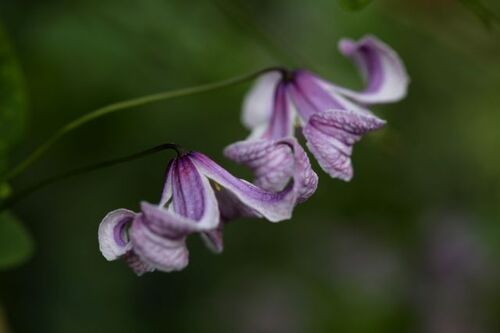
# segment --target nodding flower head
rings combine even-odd
[[[301,125],[308,146],[322,168],[332,177],[348,181],[353,177],[351,158],[353,145],[366,133],[380,128],[386,123],[366,109],[366,105],[399,101],[406,95],[409,79],[403,64],[395,52],[388,46],[373,36],[368,36],[357,42],[345,39],[339,43],[340,52],[353,60],[360,70],[366,82],[366,88],[360,92],[341,87],[322,79],[316,75],[304,70],[267,72],[260,77],[245,99],[243,107],[243,124],[253,131],[248,139],[233,144],[226,148],[225,155],[231,159],[247,165],[252,168],[256,176],[255,183],[269,190],[281,190],[292,173],[290,153],[284,151],[275,143],[282,139],[293,137],[295,124]],[[246,151],[254,150],[256,146],[266,146],[266,155],[248,157]]]
[[[186,246],[186,237],[193,233],[200,233],[210,248],[217,252],[222,251],[222,228],[224,223],[239,217],[255,217],[264,218],[272,222],[278,222],[290,218],[295,205],[313,193],[317,184],[317,177],[311,169],[304,152],[293,140],[284,139],[276,143],[280,148],[291,153],[294,172],[287,185],[280,191],[267,191],[255,185],[235,177],[208,157],[198,152],[192,152],[181,154],[171,161],[168,167],[163,193],[159,204],[141,203],[139,214],[125,209],[115,210],[106,215],[100,225],[98,234],[101,252],[107,260],[124,259],[138,275],[154,270],[167,271],[181,270],[188,265],[188,250]]]

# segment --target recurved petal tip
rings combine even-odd
[[[108,261],[112,261],[118,259],[130,250],[132,245],[131,244],[128,237],[128,229],[137,214],[127,209],[117,209],[107,214],[99,225],[98,234],[99,247],[102,254]]]
[[[366,88],[360,92],[332,85],[332,89],[342,93],[347,96],[360,103],[369,104],[375,104],[399,101],[406,96],[408,87],[410,80],[403,62],[397,53],[385,43],[374,36],[368,35],[358,41],[354,41],[349,39],[342,39],[339,43],[339,51],[345,56],[351,59],[358,67],[362,75],[366,82]]]
[[[353,171],[351,158],[353,145],[360,140],[365,133],[380,129],[386,122],[373,115],[343,110],[331,110],[322,113],[318,113],[312,116],[307,124],[304,128],[303,133],[307,140],[307,145],[318,161],[323,170],[328,173],[331,177],[340,179],[346,181],[350,181],[353,176]]]

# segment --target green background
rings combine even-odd
[[[490,22],[489,29],[466,4],[471,1],[375,0],[359,11],[349,11],[344,1],[320,0],[227,1],[177,0],[40,1],[4,0],[0,2],[0,16],[23,70],[29,103],[25,139],[12,151],[11,160],[18,161],[63,124],[102,105],[154,92],[213,82],[276,64],[309,68],[336,83],[356,88],[363,86],[354,66],[337,52],[336,43],[342,37],[358,38],[367,33],[375,34],[396,49],[406,64],[412,81],[407,98],[402,102],[372,109],[389,123],[382,131],[366,136],[354,149],[355,178],[349,183],[331,179],[313,162],[321,180],[315,196],[297,208],[292,220],[274,225],[261,220],[240,220],[225,229],[225,253],[213,256],[196,236],[189,237],[190,265],[185,271],[170,274],[156,273],[137,278],[122,262],[107,263],[98,251],[97,226],[107,212],[120,207],[137,210],[140,200],[158,201],[165,166],[172,153],[166,153],[75,178],[42,190],[16,205],[13,210],[33,236],[36,251],[28,263],[0,273],[0,333],[7,325],[14,332],[287,332],[410,332],[463,333],[500,331],[500,271],[497,264],[500,248],[500,27]],[[236,174],[247,178],[250,173],[222,157],[222,147],[248,135],[240,123],[240,105],[249,83],[215,92],[142,107],[105,117],[74,132],[53,148],[41,161],[11,184],[14,190],[64,170],[173,141],[194,150],[204,151]],[[499,1],[483,1],[493,12],[500,13]]]

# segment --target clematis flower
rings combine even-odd
[[[274,192],[264,190],[244,180],[238,179],[206,156],[197,152],[192,152],[181,154],[170,162],[167,170],[164,188],[160,202],[156,205],[145,202],[141,202],[139,214],[125,209],[114,210],[105,216],[99,227],[98,235],[101,253],[108,260],[124,259],[137,274],[157,270],[169,272],[185,268],[188,263],[188,250],[186,246],[186,236],[195,233],[201,233],[209,247],[217,252],[222,251],[222,228],[224,223],[239,217],[261,217],[273,222],[289,219],[296,204],[304,200],[315,191],[317,183],[317,176],[312,170],[303,150],[293,139],[283,139],[275,144],[293,156],[292,161],[294,172],[287,185],[282,191]]]
[[[366,82],[366,87],[361,93],[331,83],[308,71],[299,69],[294,71],[278,70],[262,74],[244,101],[242,121],[252,132],[246,140],[232,144],[225,149],[225,155],[236,162],[247,165],[254,171],[256,184],[268,190],[281,190],[293,173],[291,152],[283,150],[277,143],[280,139],[293,137],[295,124],[300,126],[309,148],[321,166],[331,177],[349,181],[353,175],[351,160],[353,145],[361,139],[364,134],[381,128],[386,122],[367,110],[366,105],[399,101],[406,95],[409,79],[403,64],[396,53],[388,46],[373,36],[368,36],[356,42],[348,39],[341,40],[339,44],[340,52],[353,60],[360,70]],[[260,149],[266,152],[254,153]]]

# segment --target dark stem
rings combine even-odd
[[[187,153],[180,145],[169,143],[165,143],[149,149],[129,155],[104,161],[94,164],[74,169],[61,174],[50,177],[35,184],[27,187],[15,193],[0,203],[0,212],[2,212],[15,204],[22,199],[39,190],[47,186],[64,180],[73,177],[101,169],[128,162],[160,152],[167,150],[174,150],[179,157]]]

